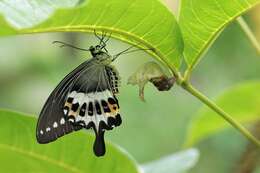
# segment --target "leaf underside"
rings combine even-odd
[[[88,0],[83,5],[68,9],[59,9],[50,17],[42,23],[34,27],[23,29],[15,29],[9,25],[2,19],[0,17],[0,24],[2,24],[0,31],[0,36],[7,35],[50,32],[93,32],[96,28],[97,32],[105,31],[112,34],[112,36],[123,41],[136,45],[142,48],[152,48],[156,51],[146,51],[149,53],[170,66],[174,69],[177,70],[181,63],[182,58],[183,44],[179,28],[174,16],[159,0],[144,0],[140,1],[136,0],[121,1],[117,0],[112,0],[108,1],[104,0]],[[0,14],[4,9],[0,4]],[[12,8],[16,10],[15,4]]]
[[[197,64],[202,56],[206,51],[212,43],[216,37],[222,30],[225,26],[234,20],[234,19],[250,9],[260,3],[260,0],[182,0],[180,13],[179,20],[180,27],[183,35],[184,45],[185,45],[184,52],[184,57],[188,65],[190,70]]]

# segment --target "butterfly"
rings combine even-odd
[[[116,97],[119,92],[120,78],[118,71],[111,63],[120,55],[125,53],[133,47],[133,46],[113,56],[109,54],[106,48],[106,44],[110,37],[106,37],[106,34],[102,32],[102,38],[95,33],[95,34],[100,41],[98,45],[89,47],[89,49],[83,49],[60,41],[56,41],[53,43],[60,43],[62,47],[67,46],[85,51],[89,51],[93,57],[81,64],[66,76],[64,78],[52,92],[48,98],[41,111],[38,120],[36,131],[36,136],[38,143],[43,144],[51,142],[69,133],[83,129],[93,129],[95,134],[95,139],[93,149],[96,156],[102,156],[106,153],[104,138],[104,134],[106,130],[112,130],[113,128],[121,125],[122,121],[119,109],[119,103],[117,97]]]

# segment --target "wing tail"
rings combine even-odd
[[[104,156],[106,151],[105,145],[104,136],[105,131],[104,130],[100,130],[96,132],[95,130],[95,132],[96,138],[93,146],[93,150],[96,156],[101,157],[99,156]]]

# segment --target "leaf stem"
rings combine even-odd
[[[241,16],[237,18],[237,21],[241,28],[244,32],[248,38],[249,40],[256,50],[256,51],[260,56],[260,45],[253,33],[252,31],[244,19]]]
[[[227,113],[219,107],[212,101],[201,93],[190,84],[188,82],[184,81],[181,84],[182,88],[183,88],[201,101],[218,114],[223,118],[235,128],[239,131],[248,139],[257,146],[260,147],[260,141],[253,136],[250,132],[239,123],[235,120]]]

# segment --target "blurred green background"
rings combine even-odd
[[[150,84],[146,86],[145,93],[146,102],[142,102],[138,97],[138,88],[133,86],[126,85],[127,78],[141,65],[146,62],[153,60],[150,56],[143,52],[138,52],[121,56],[115,63],[122,78],[122,85],[119,98],[123,120],[123,125],[108,133],[105,137],[124,148],[141,163],[147,162],[183,149],[183,145],[189,124],[196,112],[202,105],[198,100],[187,93],[179,87],[175,86],[168,92],[159,92]],[[70,49],[71,48],[60,48],[56,45],[50,44],[55,40],[65,41],[79,46],[85,48],[97,43],[97,39],[93,35],[73,33],[54,33],[50,34],[27,35],[11,37],[0,38],[0,107],[11,109],[33,114],[38,115],[46,99],[54,88],[63,77],[79,64],[91,56],[88,53]],[[227,27],[207,53],[201,62],[196,68],[192,77],[193,84],[209,97],[213,98],[226,88],[246,80],[260,79],[259,71],[260,67],[260,59],[242,31],[235,22]],[[203,141],[194,147],[199,147],[201,154],[199,162],[195,168],[189,171],[193,173],[226,173],[236,172],[239,161],[247,147],[247,141],[233,129],[228,129]],[[259,35],[260,29],[259,22],[256,18],[258,8],[249,13],[246,18],[255,33]],[[128,47],[128,45],[118,41],[111,39],[108,44],[108,49],[111,54],[115,54]]]

